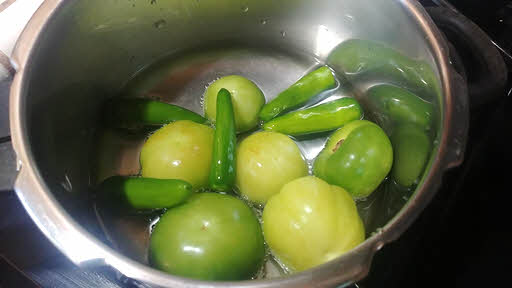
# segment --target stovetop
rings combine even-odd
[[[446,173],[441,188],[432,201],[407,231],[397,240],[386,245],[376,254],[368,277],[352,286],[362,288],[389,287],[488,287],[505,279],[508,266],[502,264],[511,239],[507,221],[509,208],[505,199],[509,189],[505,185],[505,175],[509,158],[505,152],[505,135],[511,133],[506,116],[512,94],[512,81],[509,80],[506,88],[491,103],[472,109],[469,135],[464,164]],[[108,267],[79,269],[75,266],[53,246],[37,228],[21,205],[12,189],[15,173],[14,161],[15,156],[10,143],[8,120],[8,91],[12,78],[0,79],[0,288],[9,287],[145,287],[120,275]],[[512,71],[512,58],[506,55],[512,51],[512,1],[452,0],[452,4],[486,31],[501,49],[509,70]],[[420,1],[423,5],[430,6],[443,1]]]

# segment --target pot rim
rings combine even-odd
[[[452,127],[457,120],[467,119],[463,116],[457,116],[454,109],[454,101],[458,93],[456,85],[452,85],[452,68],[449,64],[446,45],[437,28],[423,8],[416,0],[398,0],[401,6],[416,23],[425,35],[439,72],[442,92],[445,96],[441,104],[443,109],[439,142],[435,155],[431,160],[430,169],[408,202],[386,225],[349,252],[329,262],[308,270],[284,277],[273,279],[230,282],[215,282],[195,280],[171,275],[135,261],[109,247],[79,225],[62,207],[52,195],[35,163],[28,139],[26,118],[22,117],[25,103],[24,94],[24,84],[26,76],[31,69],[32,56],[42,31],[54,13],[58,13],[65,0],[46,0],[38,9],[23,31],[14,49],[12,63],[17,72],[12,83],[10,97],[10,121],[13,147],[16,152],[19,173],[15,185],[16,192],[28,213],[46,237],[78,266],[99,265],[110,265],[128,277],[158,286],[181,287],[286,287],[310,284],[319,285],[352,282],[363,278],[368,272],[373,254],[385,244],[396,239],[413,222],[435,194],[440,183],[442,174],[445,170],[462,162],[461,147],[453,147],[453,139],[456,127]],[[463,138],[461,142],[465,143],[465,129],[462,125]]]

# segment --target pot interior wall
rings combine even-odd
[[[435,67],[424,36],[397,1],[360,1],[356,0],[334,1],[286,1],[172,0],[167,1],[131,0],[90,0],[86,1],[65,1],[43,29],[30,60],[23,92],[23,110],[27,118],[26,130],[37,168],[53,195],[74,218],[88,230],[102,237],[91,203],[90,194],[95,181],[91,168],[95,166],[95,145],[100,123],[101,104],[106,98],[116,95],[121,87],[138,71],[162,57],[192,47],[235,42],[242,46],[252,47],[261,46],[286,52],[307,55],[322,62],[334,46],[347,39],[358,38],[379,41],[413,58],[424,60]]]

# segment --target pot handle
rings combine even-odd
[[[26,24],[43,1],[44,0],[19,0],[15,1],[9,0],[11,1],[1,1],[0,10],[0,27],[2,27],[2,32],[0,35],[0,53],[7,57],[11,56],[15,43],[24,28]]]
[[[435,23],[453,45],[459,53],[468,51],[461,55],[465,67],[470,69],[465,69],[468,74],[468,79],[467,83],[470,108],[474,109],[489,103],[497,99],[501,94],[507,82],[507,70],[506,65],[500,53],[496,48],[494,44],[487,34],[473,22],[452,8],[446,7],[425,7],[428,13]]]
[[[15,1],[11,0],[4,1],[0,0],[0,35],[0,89],[5,90],[10,86],[16,71],[16,65],[12,58],[13,50],[17,40],[26,25],[43,0],[19,0]],[[17,173],[17,162],[15,153],[12,146],[9,128],[2,126],[0,129],[0,192],[12,190]],[[7,111],[0,116],[0,120],[4,123],[8,120],[8,101],[4,98],[0,105],[7,105],[1,107],[0,111]],[[8,98],[8,93],[0,96]]]

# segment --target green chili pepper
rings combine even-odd
[[[213,190],[226,191],[232,187],[235,181],[235,164],[236,130],[233,106],[230,92],[222,87],[217,94],[216,111],[216,127],[214,137],[212,160],[211,170],[209,176],[209,185]]]
[[[203,124],[207,122],[207,119],[187,109],[174,105],[152,100],[139,98],[116,98],[108,101],[104,110],[104,115],[107,126],[115,128],[131,128],[143,126],[155,126],[167,124],[174,121],[181,120],[188,120]]]
[[[376,81],[396,84],[398,86],[406,88],[428,99],[433,99],[440,93],[439,84],[436,74],[429,64],[424,61],[412,59],[395,50],[381,43],[365,40],[355,39],[351,39],[343,42],[333,49],[327,60],[327,64],[336,71],[342,73],[349,81],[357,83],[361,81],[371,83]]]
[[[118,176],[114,176],[104,180],[100,186],[100,197],[107,200],[107,204],[121,208],[137,210],[151,210],[169,208],[183,203],[192,193],[192,186],[188,183],[184,181],[175,179],[162,179]]]
[[[424,130],[429,131],[432,125],[433,109],[433,105],[423,100],[416,95],[402,88],[391,85],[382,84],[371,87],[367,92],[367,99],[370,112],[369,116],[373,118],[389,133],[393,127],[402,124],[409,123],[416,124]]]
[[[360,119],[363,111],[359,104],[354,98],[346,97],[332,101],[313,107],[289,113],[273,119],[263,125],[263,130],[278,132],[289,135],[295,136],[332,130],[336,129],[348,122],[355,120]]]
[[[411,124],[405,124],[396,128],[390,138],[393,148],[394,160],[391,175],[394,180],[399,184],[405,187],[409,187],[417,183],[422,173],[423,172],[431,150],[431,141],[423,129],[417,125]]]
[[[336,87],[336,81],[331,70],[328,67],[324,66],[304,76],[291,86],[282,92],[275,98],[264,106],[261,110],[259,115],[260,119],[266,122],[286,111],[295,108],[297,108],[304,104],[314,96],[324,91]]]

